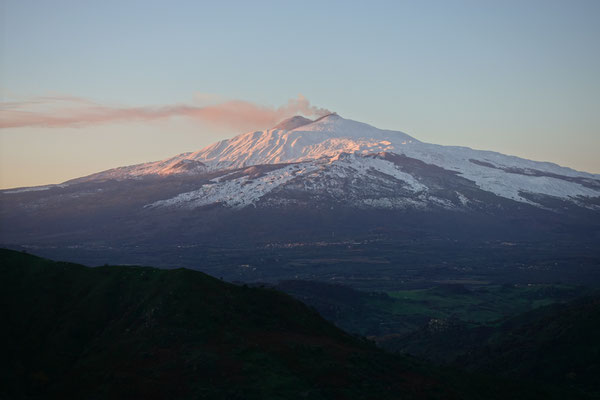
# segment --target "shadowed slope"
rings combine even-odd
[[[3,358],[6,369],[2,374],[2,389],[10,396],[101,398],[127,397],[138,398],[394,398],[401,392],[403,398],[421,398],[427,393],[443,390],[439,384],[420,368],[379,351],[370,344],[354,339],[323,320],[318,314],[292,298],[274,290],[240,287],[225,283],[201,273],[183,269],[169,271],[140,267],[103,267],[92,269],[73,264],[56,263],[24,254],[2,250],[0,275],[2,300],[8,329],[3,331]]]
[[[556,304],[528,312],[510,319],[497,328],[484,345],[458,362],[471,369],[508,377],[533,379],[543,382],[561,383],[575,387],[584,388],[596,396],[600,396],[600,384],[598,377],[600,369],[600,296],[597,292],[594,296],[589,296],[564,304]]]
[[[0,250],[1,301],[5,326],[1,335],[3,367],[0,384],[1,396],[12,398],[128,398],[329,399],[506,398],[515,394],[522,398],[550,398],[544,390],[491,379],[473,379],[460,373],[436,371],[412,361],[384,353],[367,342],[351,337],[323,320],[317,313],[290,297],[275,290],[241,287],[225,283],[201,273],[183,269],[168,271],[142,267],[103,267],[92,269],[73,264],[55,262],[7,250]]]

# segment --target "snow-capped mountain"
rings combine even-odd
[[[56,185],[0,191],[0,246],[31,249],[44,256],[97,265],[106,262],[134,263],[197,268],[212,265],[212,273],[232,279],[276,279],[349,276],[355,273],[383,275],[396,271],[395,265],[422,266],[429,272],[433,264],[441,271],[473,271],[479,267],[479,258],[467,269],[460,269],[465,255],[482,246],[493,254],[506,243],[562,243],[569,249],[560,254],[583,255],[578,265],[593,265],[597,257],[589,254],[600,241],[600,176],[547,163],[467,148],[428,144],[399,131],[383,130],[333,114],[314,121],[297,116],[264,131],[249,132],[190,153],[181,154],[165,160],[113,169]],[[535,255],[549,250],[548,247],[519,247],[517,253],[506,254],[508,268],[522,268],[522,254]],[[307,262],[305,252],[290,250],[288,264],[281,268],[281,252],[272,249],[287,246],[309,246],[314,261]],[[328,246],[340,246],[340,254],[333,258]],[[347,246],[363,246],[359,257]],[[224,253],[229,267],[224,274]],[[321,270],[324,263],[335,268]],[[244,266],[261,265],[256,269]]]
[[[600,175],[577,171],[551,163],[533,161],[489,151],[474,150],[467,147],[443,146],[422,142],[402,132],[378,129],[369,125],[331,114],[314,121],[298,116],[282,122],[272,129],[247,133],[217,143],[195,152],[181,154],[166,160],[109,170],[70,182],[86,182],[110,179],[120,180],[148,176],[193,175],[213,174],[212,179],[194,190],[149,204],[150,207],[178,207],[193,208],[215,204],[238,208],[260,204],[274,206],[288,205],[295,202],[299,192],[360,207],[390,208],[427,207],[459,208],[482,201],[468,196],[461,188],[478,189],[505,199],[545,207],[539,196],[559,199],[590,208],[599,207],[591,200],[600,196]],[[442,179],[451,187],[446,187],[422,174],[427,168],[430,172],[437,167],[437,180]],[[423,165],[415,170],[415,163]],[[286,190],[294,195],[286,197]]]

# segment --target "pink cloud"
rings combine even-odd
[[[51,96],[34,98],[26,101],[6,102],[0,104],[0,128],[37,127],[79,127],[107,123],[137,121],[150,121],[175,117],[187,117],[213,126],[240,129],[254,129],[271,127],[283,119],[299,114],[309,117],[317,117],[331,113],[327,110],[313,106],[300,94],[296,99],[289,100],[287,104],[276,108],[261,106],[247,101],[233,100],[207,106],[179,105],[132,107],[121,107],[102,105],[86,99],[67,96]]]

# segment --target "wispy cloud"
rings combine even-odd
[[[150,121],[178,117],[185,117],[218,127],[241,129],[254,129],[271,127],[281,120],[297,114],[302,114],[308,117],[317,117],[331,113],[327,110],[313,106],[300,94],[296,99],[289,100],[287,104],[276,108],[258,105],[247,101],[235,100],[224,101],[214,105],[200,106],[182,104],[158,106],[126,107],[103,105],[87,99],[69,96],[52,96],[38,97],[22,101],[0,103],[0,128],[39,127],[55,128],[60,127],[80,127],[108,123],[136,121]]]

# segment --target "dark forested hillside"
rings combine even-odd
[[[541,382],[561,383],[575,387],[584,388],[600,397],[600,322],[600,295],[583,297],[565,304],[555,304],[522,314],[508,320],[497,328],[483,346],[459,360],[460,364],[470,369],[507,377],[534,379]]]
[[[559,388],[525,384],[511,379],[486,378],[448,369],[441,370],[410,359],[385,353],[366,340],[350,336],[324,320],[317,313],[300,302],[276,290],[232,285],[198,272],[182,269],[169,271],[143,267],[106,267],[92,268],[47,260],[14,251],[2,250],[0,254],[0,300],[4,327],[1,331],[2,372],[0,398],[170,398],[290,399],[297,398],[323,399],[520,398],[564,398],[565,392]]]
[[[199,272],[181,269],[168,271],[141,267],[104,267],[93,269],[73,264],[57,263],[12,251],[2,251],[0,276],[4,325],[2,343],[2,393],[6,397],[146,398],[396,398],[400,392],[405,398],[423,398],[435,393],[444,393],[444,397],[459,397],[426,370],[407,361],[383,353],[367,342],[355,339],[326,322],[315,312],[285,294],[269,289],[239,287],[219,281]]]

